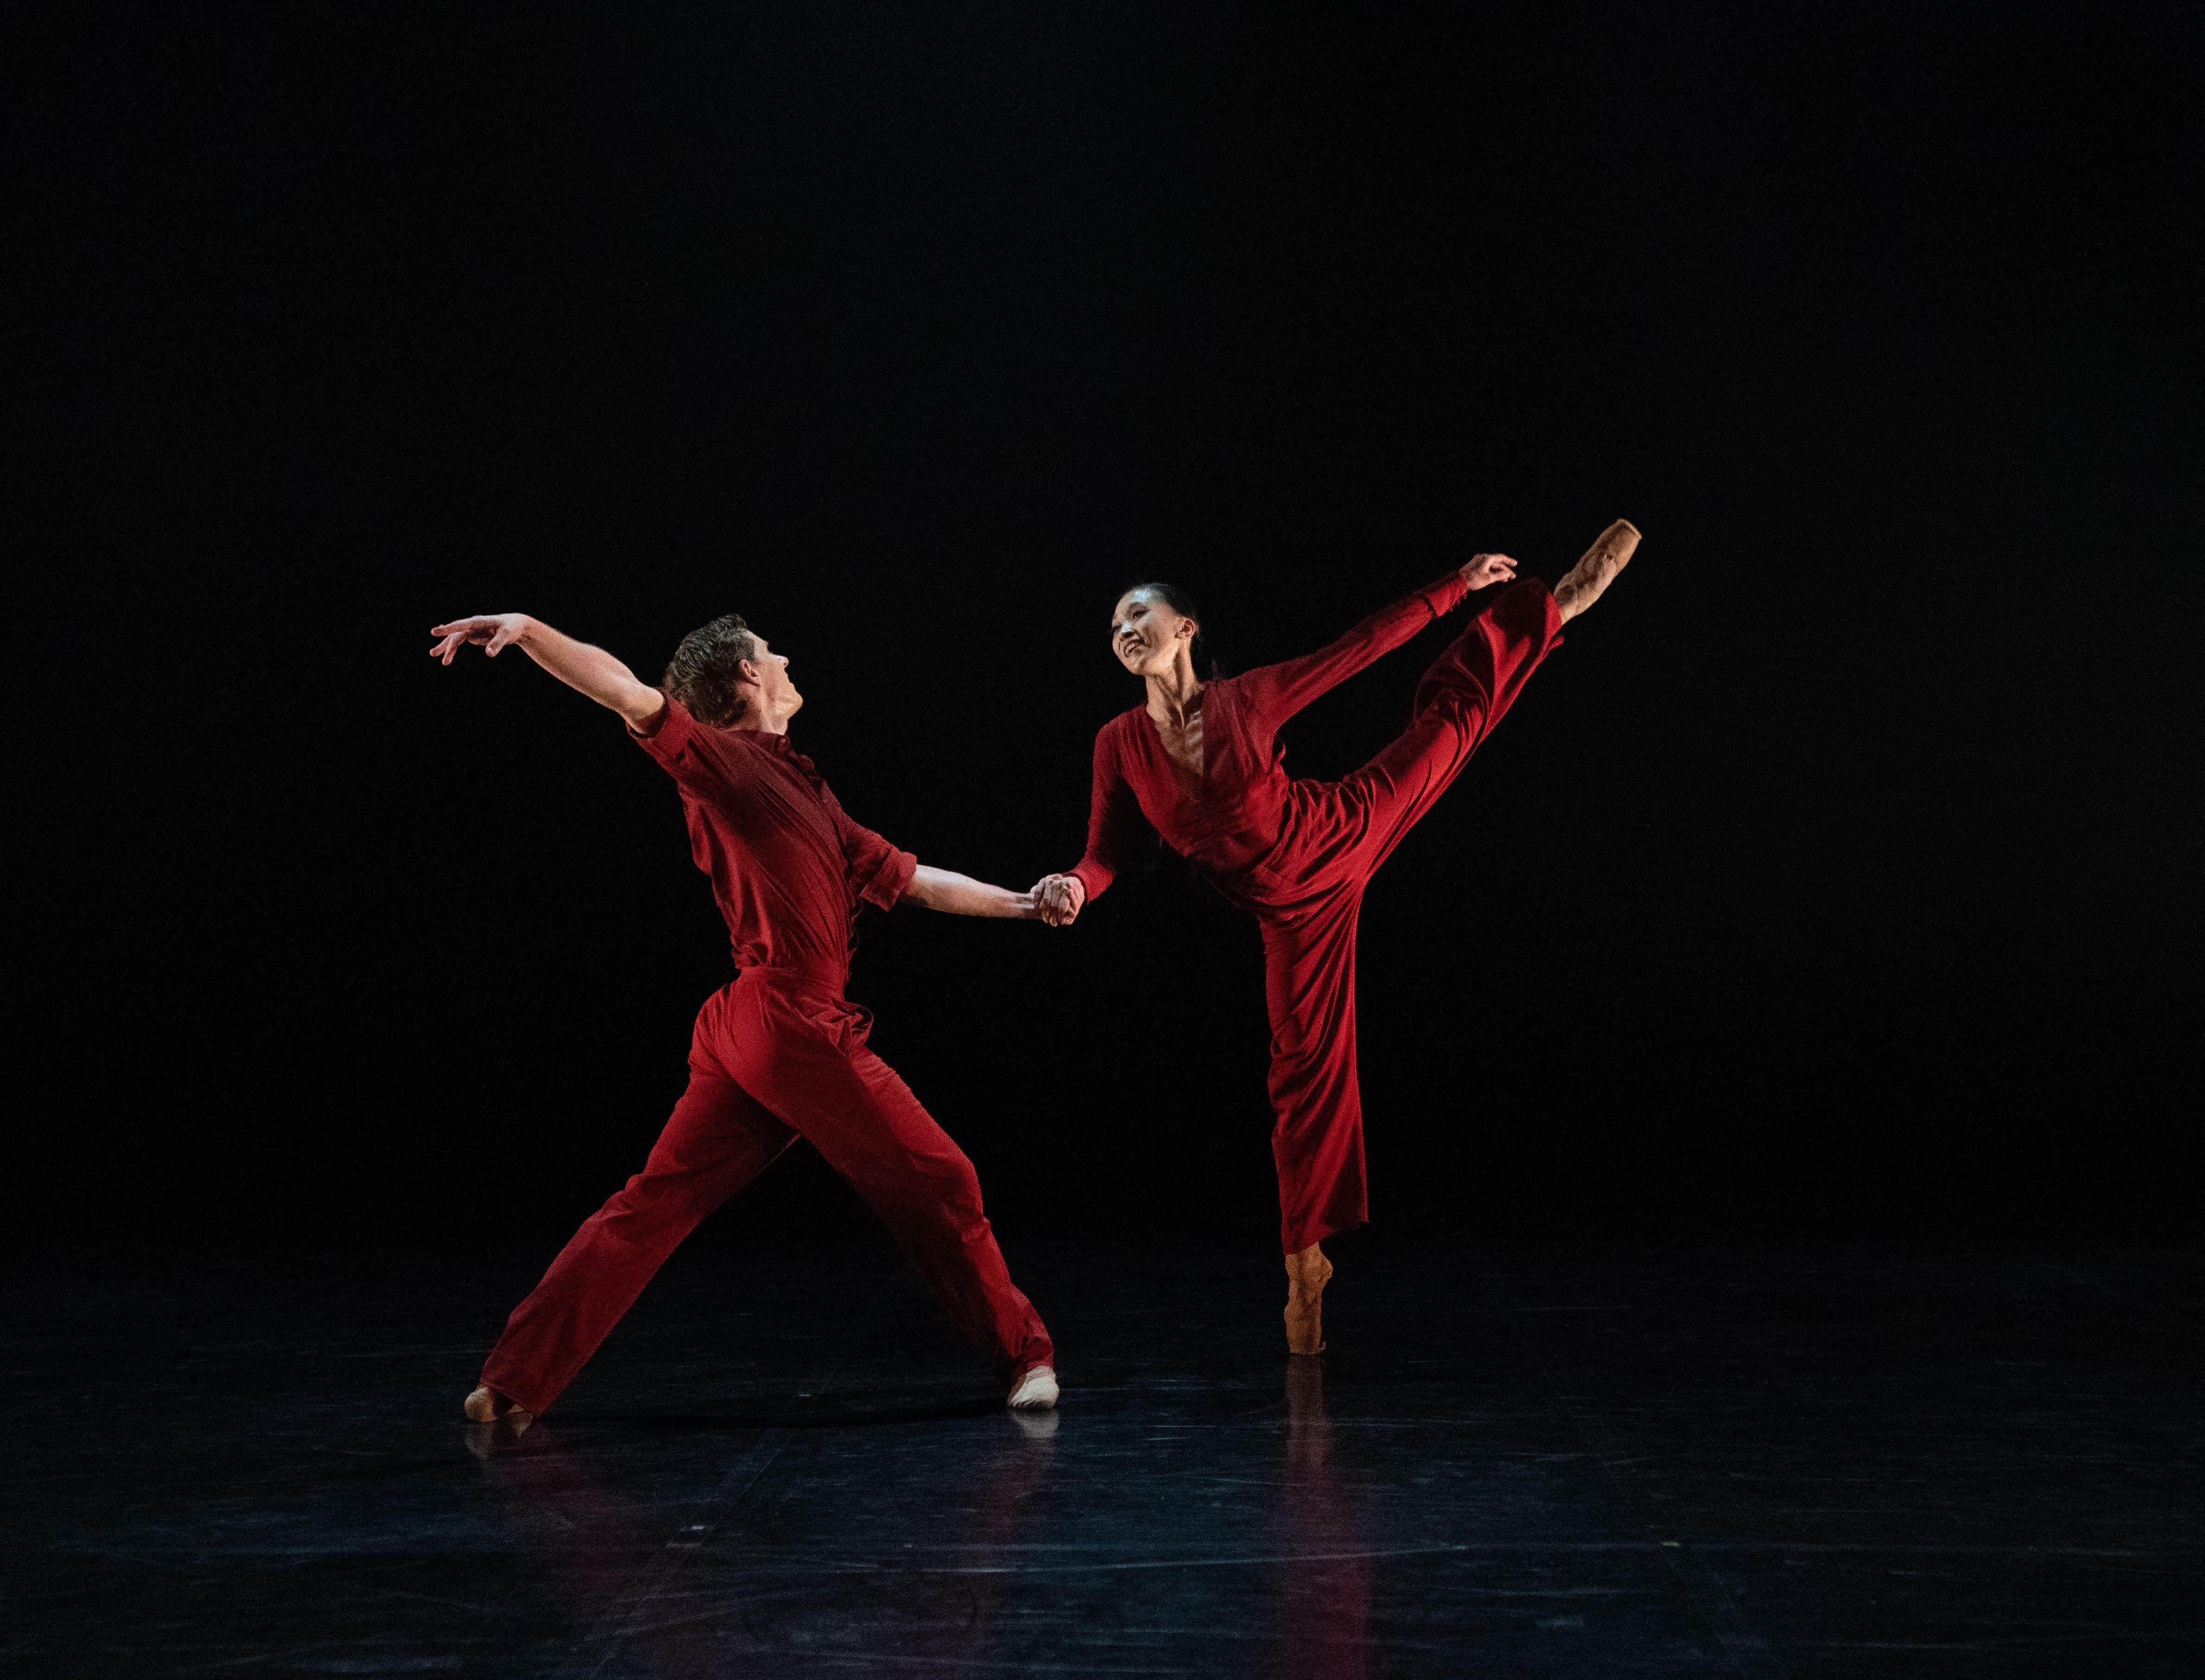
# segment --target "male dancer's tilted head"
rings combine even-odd
[[[770,652],[765,639],[753,632],[739,614],[721,615],[685,637],[665,669],[663,687],[699,721],[724,729],[782,724],[803,706],[803,698],[788,677],[788,656]]]

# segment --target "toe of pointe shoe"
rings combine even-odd
[[[463,1404],[463,1413],[470,1423],[484,1424],[503,1421],[518,1431],[525,1430],[534,1421],[532,1413],[508,1401],[488,1386],[482,1386],[471,1392]]]
[[[1586,552],[1579,564],[1620,568],[1631,558],[1641,539],[1641,533],[1630,521],[1619,519],[1606,529]]]
[[[1051,1367],[1039,1366],[1027,1371],[1013,1389],[1006,1404],[1013,1411],[1040,1411],[1052,1409],[1059,1403],[1060,1389]]]

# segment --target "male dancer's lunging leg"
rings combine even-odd
[[[849,818],[809,759],[789,746],[787,722],[804,702],[788,676],[788,660],[731,614],[685,638],[658,689],[641,684],[619,660],[519,614],[461,619],[433,629],[445,665],[463,645],[517,646],[561,680],[623,716],[638,743],[675,778],[685,808],[694,858],[708,876],[732,938],[738,978],[704,1003],[692,1036],[690,1082],[643,1169],[577,1232],[509,1321],[464,1410],[471,1421],[526,1420],[550,1406],[688,1231],[803,1136],[872,1206],[961,1331],[990,1357],[1014,1409],[1048,1408],[1057,1400],[1051,1340],[1029,1302],[1012,1284],[985,1215],[972,1166],[891,1069],[865,1045],[871,1018],[843,998],[854,919],[863,907],[910,902],[958,914],[1037,918],[1033,898],[926,866]]]

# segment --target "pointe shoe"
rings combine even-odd
[[[1631,560],[1642,535],[1628,520],[1618,520],[1610,525],[1553,591],[1554,598],[1566,622],[1591,606]]]
[[[1023,1375],[1008,1397],[1007,1405],[1014,1411],[1042,1411],[1055,1408],[1060,1397],[1059,1386],[1051,1367],[1044,1365],[1032,1368]]]
[[[486,1386],[481,1386],[471,1392],[463,1404],[464,1416],[471,1423],[485,1424],[501,1421],[509,1423],[517,1433],[526,1430],[534,1421],[533,1413],[514,1404]]]
[[[1325,1345],[1322,1333],[1321,1297],[1334,1268],[1314,1243],[1304,1250],[1284,1257],[1289,1280],[1289,1296],[1284,1315],[1289,1353],[1314,1355],[1322,1352]]]

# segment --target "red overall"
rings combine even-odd
[[[670,698],[652,733],[637,739],[679,783],[692,850],[730,930],[739,976],[705,1002],[692,1032],[689,1083],[641,1172],[583,1225],[512,1317],[484,1368],[483,1383],[539,1415],[552,1404],[683,1237],[802,1135],[854,1187],[887,1225],[920,1276],[1007,1384],[1054,1357],[1046,1329],[1010,1279],[988,1222],[972,1166],[894,1072],[865,1044],[871,1017],[842,998],[859,908],[892,906],[910,886],[917,860],[849,818],[810,762],[779,734],[704,727]]]
[[[1230,900],[1254,913],[1262,926],[1272,1042],[1269,1081],[1285,1250],[1290,1254],[1368,1220],[1364,1159],[1356,1060],[1353,949],[1363,893],[1374,871],[1453,779],[1559,638],[1560,616],[1543,585],[1528,579],[1511,585],[1440,656],[1419,684],[1409,729],[1364,768],[1338,783],[1287,779],[1275,733],[1294,713],[1460,603],[1467,587],[1453,572],[1426,589],[1367,618],[1329,647],[1307,656],[1206,683],[1201,692],[1204,766],[1199,793],[1183,786],[1144,708],[1116,716],[1097,736],[1087,852],[1076,870],[1091,900],[1105,890],[1129,854],[1142,816]]]

